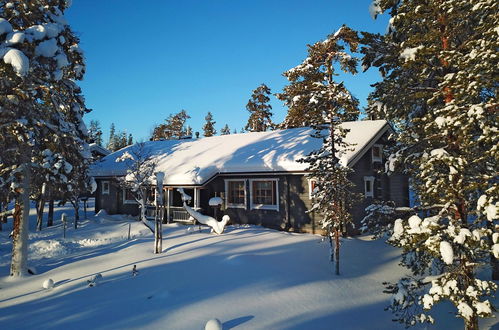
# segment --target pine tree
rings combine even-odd
[[[205,121],[206,121],[202,128],[203,128],[203,134],[205,137],[209,137],[215,135],[216,133],[215,127],[214,126],[216,122],[214,120],[213,122],[213,117],[210,111],[208,113],[205,117]]]
[[[37,162],[43,153],[51,147],[56,150],[67,149],[66,162],[74,162],[83,161],[88,150],[87,139],[87,131],[82,119],[83,114],[87,111],[81,91],[74,81],[83,79],[84,65],[82,53],[78,46],[79,41],[68,26],[63,14],[69,4],[64,1],[34,0],[27,2],[14,2],[0,1],[0,56],[3,60],[0,64],[0,105],[2,112],[0,119],[0,160],[0,191],[8,190],[8,199],[15,198],[12,260],[10,274],[16,276],[27,273],[28,218],[29,212],[29,197],[33,188],[33,179],[44,170],[43,165]],[[64,182],[59,181],[54,183],[62,186]]]
[[[95,143],[100,146],[102,146],[102,132],[99,121],[97,120],[92,120],[91,119],[90,124],[88,131],[89,139],[90,141]]]
[[[107,149],[113,152],[119,149],[116,148],[116,135],[115,124],[113,123],[111,123],[110,129],[109,138],[107,146]]]
[[[179,139],[187,135],[186,134],[185,123],[190,117],[185,110],[181,110],[178,114],[170,114],[168,118],[166,119],[164,124],[161,124],[155,127],[152,135],[151,140],[162,140]]]
[[[352,184],[347,177],[351,170],[339,161],[342,154],[348,146],[343,140],[348,132],[341,127],[342,121],[355,119],[359,116],[358,102],[342,84],[334,81],[335,71],[335,65],[339,64],[343,71],[356,74],[357,60],[350,55],[346,51],[356,52],[359,40],[357,33],[346,27],[343,27],[334,34],[329,35],[327,39],[316,43],[308,47],[308,56],[303,63],[283,74],[291,81],[289,85],[284,88],[284,93],[280,95],[280,99],[291,100],[299,97],[307,100],[307,109],[315,115],[309,118],[308,124],[315,128],[314,137],[323,139],[323,146],[306,157],[301,161],[309,164],[310,175],[316,182],[316,187],[313,193],[314,203],[311,209],[319,211],[322,216],[321,224],[326,233],[331,249],[330,260],[335,262],[335,272],[339,276],[340,238],[351,218],[349,211],[352,201],[356,199],[356,195],[351,192]]]
[[[278,98],[283,101],[288,108],[288,113],[281,127],[286,128],[310,126],[327,122],[329,120],[325,116],[338,101],[332,101],[336,96],[341,96],[345,89],[344,85],[334,83],[334,66],[321,64],[339,62],[340,68],[344,71],[355,73],[357,60],[340,48],[335,50],[336,47],[342,47],[337,44],[338,38],[350,39],[351,46],[355,44],[356,33],[345,27],[339,30],[337,35],[330,35],[326,40],[308,46],[309,57],[304,60],[301,65],[282,74],[292,83],[284,87],[283,93],[277,94]],[[344,116],[343,120],[353,120],[357,118],[358,112],[352,110],[351,115]],[[358,103],[348,92],[342,102]],[[325,56],[321,60],[320,56]]]
[[[420,208],[429,210],[425,213],[401,215],[390,228],[391,236],[389,243],[403,249],[402,264],[412,270],[413,276],[403,278],[397,283],[387,284],[387,291],[395,294],[390,307],[399,322],[411,325],[421,322],[434,322],[433,318],[425,312],[442,300],[450,301],[456,308],[456,315],[464,320],[465,329],[478,329],[478,317],[492,316],[492,308],[487,296],[496,291],[497,285],[483,277],[478,270],[491,262],[496,271],[499,254],[499,183],[496,178],[499,173],[497,79],[499,75],[497,51],[499,45],[497,31],[499,5],[497,1],[479,1],[457,0],[406,1],[380,0],[373,6],[380,12],[389,10],[391,17],[390,33],[383,35],[365,33],[364,67],[377,66],[385,79],[375,85],[375,89],[370,98],[370,116],[388,118],[398,133],[397,142],[392,151],[392,160],[410,175]]]
[[[224,124],[226,125],[220,130],[220,134],[223,135],[227,135],[231,134],[230,128],[229,128],[228,124]]]
[[[271,89],[263,83],[252,92],[251,98],[246,105],[246,109],[250,112],[250,116],[246,125],[245,130],[249,132],[259,132],[266,131],[273,128],[274,126],[271,119],[272,115],[271,111],[272,107],[268,102],[270,101],[269,95],[271,95]]]

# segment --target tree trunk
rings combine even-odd
[[[163,211],[164,210],[163,203],[163,179],[164,175],[161,171],[156,174],[157,185],[156,186],[156,203],[155,226],[155,253],[158,254],[162,252],[162,233]]]
[[[37,204],[37,231],[41,231],[42,229],[42,224],[44,209],[45,203],[46,187],[46,183],[43,183],[42,188],[41,194]]]
[[[78,223],[80,218],[79,217],[79,200],[77,197],[75,201],[73,204],[75,213],[74,224],[74,229],[77,229]]]
[[[469,319],[471,320],[465,320],[465,330],[478,330],[479,328],[478,322],[478,318],[476,314],[475,314]]]
[[[28,241],[29,225],[29,212],[30,208],[29,193],[31,178],[30,168],[31,154],[31,150],[26,146],[21,152],[20,160],[23,167],[22,172],[21,192],[16,199],[16,211],[14,215],[13,240],[12,255],[10,273],[11,276],[22,276],[27,274]]]
[[[339,230],[336,228],[334,232],[335,236],[335,273],[336,275],[340,275],[340,239]]]
[[[52,199],[50,199],[49,204],[48,216],[47,221],[47,227],[53,226],[54,208],[54,200]]]

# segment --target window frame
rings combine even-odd
[[[314,197],[313,196],[313,191],[315,188],[317,184],[317,180],[315,179],[308,179],[309,194],[309,198],[311,201]]]
[[[225,184],[225,208],[238,208],[247,209],[247,193],[246,184],[247,180],[245,179],[226,179],[224,180]],[[230,194],[229,189],[230,185],[228,184],[231,182],[242,182],[243,184],[244,200],[244,204],[236,203],[231,203],[229,202]]]
[[[374,144],[372,148],[371,149],[372,161],[373,163],[378,162],[382,163],[383,159],[383,145],[381,144]],[[379,151],[379,156],[376,156],[375,153],[375,149],[378,149]]]
[[[101,181],[101,194],[104,195],[109,195],[110,193],[110,181],[106,181],[108,180],[104,181]],[[104,189],[104,188],[107,184],[107,189]]]
[[[369,197],[374,198],[374,189],[375,177],[373,176],[364,176],[364,197],[368,198]],[[371,190],[369,192],[367,188],[367,183],[369,182]]]
[[[280,202],[279,197],[279,184],[278,186],[279,179],[277,178],[259,178],[255,179],[250,179],[249,182],[250,204],[250,208],[251,210],[255,209],[270,210],[279,211],[279,206]],[[274,190],[276,203],[275,205],[269,204],[255,204],[253,200],[253,183],[256,182],[267,182],[269,181],[275,183],[275,192]]]
[[[127,191],[130,191],[131,194],[131,189],[129,188],[124,188],[122,189],[123,195],[123,204],[138,204],[138,203],[135,199],[135,198],[132,200],[127,199]],[[147,200],[146,203],[147,205]]]

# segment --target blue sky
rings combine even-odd
[[[386,28],[386,19],[371,20],[368,9],[371,0],[340,1],[332,0],[196,0],[173,1],[169,0],[73,0],[73,5],[66,13],[66,18],[81,40],[81,46],[85,52],[87,72],[81,84],[88,107],[94,110],[84,118],[87,123],[92,119],[99,119],[106,139],[112,121],[118,130],[125,130],[133,135],[136,140],[147,140],[154,126],[162,122],[170,114],[185,109],[192,118],[187,123],[199,132],[208,111],[213,113],[217,131],[226,124],[239,131],[246,123],[248,116],[245,106],[253,90],[262,83],[266,83],[274,93],[281,91],[288,81],[281,74],[300,63],[307,55],[306,45],[321,40],[344,24],[359,30],[383,33]],[[369,85],[379,79],[379,74],[372,70],[368,73],[344,78],[352,93],[364,103],[370,89]],[[281,122],[287,113],[282,103],[273,97],[272,102],[275,122]]]

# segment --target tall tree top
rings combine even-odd
[[[205,123],[203,126],[203,134],[205,137],[209,137],[214,135],[216,134],[216,130],[214,126],[216,122],[214,120],[213,122],[213,117],[210,111],[208,113],[205,117]]]
[[[271,95],[271,91],[269,87],[262,83],[261,85],[254,90],[249,101],[246,106],[246,109],[250,112],[250,116],[244,130],[251,132],[256,132],[265,131],[273,128],[273,124],[271,119],[272,115],[273,115],[271,111],[272,107],[268,102],[270,101],[269,95]]]
[[[331,114],[340,117],[341,121],[356,120],[359,114],[358,100],[347,90],[342,82],[337,83],[333,80],[336,75],[336,64],[344,72],[355,74],[357,70],[357,59],[350,54],[356,52],[359,44],[359,38],[356,32],[347,27],[343,26],[335,33],[330,35],[324,40],[308,46],[308,57],[298,66],[289,70],[283,74],[291,83],[284,88],[284,92],[277,95],[279,99],[285,102],[289,109],[282,126],[286,128],[293,127],[309,126],[332,121]]]

